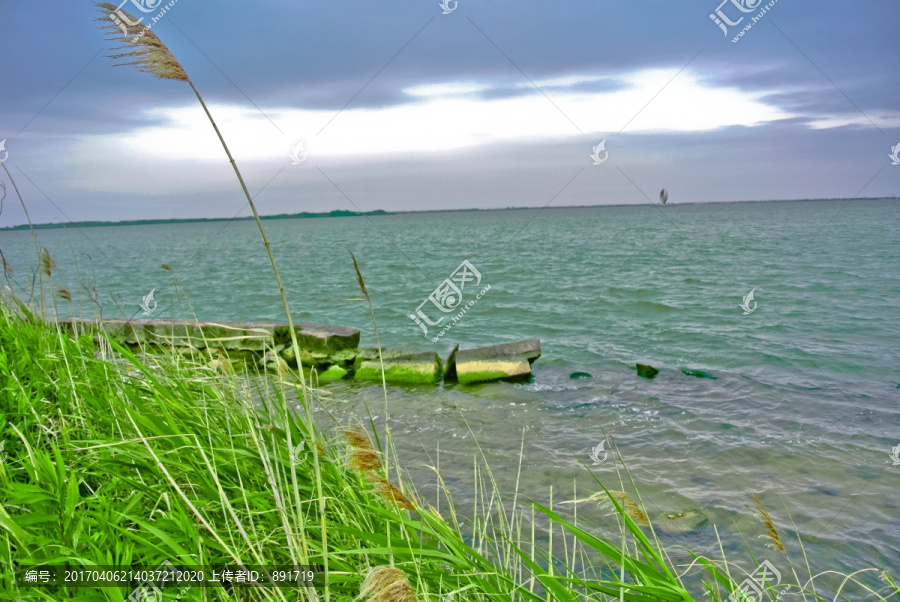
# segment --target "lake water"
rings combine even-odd
[[[479,443],[502,490],[512,493],[522,449],[520,495],[546,502],[552,486],[555,502],[589,495],[598,489],[584,462],[609,488],[620,489],[613,459],[593,466],[589,454],[608,432],[625,461],[651,514],[700,508],[711,524],[689,535],[667,537],[663,541],[717,556],[716,524],[729,561],[750,569],[749,546],[758,559],[786,562],[765,541],[749,495],[759,495],[779,526],[794,567],[805,566],[795,539],[800,534],[813,569],[900,568],[900,466],[892,465],[891,450],[900,440],[900,203],[887,200],[622,207],[407,214],[390,216],[266,221],[265,225],[281,269],[296,319],[361,328],[365,347],[375,343],[367,305],[348,299],[360,297],[348,251],[354,251],[370,291],[383,345],[446,354],[456,342],[465,347],[538,337],[544,350],[530,383],[433,387],[389,387],[390,418],[399,456],[419,489],[435,504],[434,473],[426,466],[438,462],[463,516],[472,503],[473,438]],[[73,304],[57,299],[60,314],[90,315],[99,306],[104,316],[143,318],[138,303],[154,288],[158,318],[195,314],[201,320],[281,320],[281,303],[255,223],[243,222],[110,227],[38,231],[59,266],[52,285],[70,288]],[[480,272],[481,282],[463,290],[464,302],[489,284],[492,288],[435,344],[408,317],[466,258]],[[332,385],[329,410],[342,425],[363,419],[368,406],[378,425],[384,420],[381,388],[343,381]],[[21,285],[28,281],[35,260],[29,233],[0,231],[0,245]],[[579,504],[579,519],[604,524],[605,509]],[[662,370],[654,380],[640,379],[632,368],[637,361]],[[756,310],[746,315],[738,305],[753,288]],[[706,371],[715,380],[683,374],[682,368]],[[593,378],[570,379],[577,370]],[[85,294],[96,288],[94,305]],[[422,309],[437,317],[430,302]]]

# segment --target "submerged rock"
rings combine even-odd
[[[681,369],[682,373],[700,378],[716,379],[718,378],[704,371],[684,368]]]
[[[680,513],[665,513],[658,515],[652,523],[654,527],[664,533],[673,535],[687,533],[698,529],[704,526],[708,523],[708,518],[698,510],[691,510]]]
[[[332,365],[326,370],[318,374],[318,380],[320,381],[339,380],[345,378],[349,373],[349,371],[341,366],[337,365]]]
[[[659,370],[649,365],[641,364],[636,364],[637,371],[638,375],[644,378],[650,379],[654,379],[659,372]]]
[[[593,378],[591,374],[584,372],[574,372],[569,375],[570,379]]]
[[[354,365],[355,369],[354,379],[382,381],[382,361],[383,359],[385,381],[393,383],[435,383],[440,381],[443,375],[441,360],[435,352],[413,353],[391,350],[382,350],[380,358],[377,349],[360,349]]]
[[[448,375],[455,373],[457,380],[462,383],[488,382],[498,380],[527,380],[531,375],[531,365],[541,354],[539,339],[528,339],[522,341],[466,350],[459,350],[448,361],[455,359],[455,364],[448,368]]]

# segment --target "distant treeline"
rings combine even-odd
[[[49,229],[71,227],[122,226],[208,222],[238,221],[253,220],[252,216],[236,218],[196,218],[174,219],[133,220],[115,221],[84,221],[60,223],[34,224],[34,229]],[[327,213],[318,213],[304,212],[293,214],[282,214],[267,216],[259,216],[263,220],[310,218],[392,215],[382,209],[368,212],[359,212],[344,210],[335,210]],[[0,230],[26,230],[30,227],[26,224],[2,228]]]

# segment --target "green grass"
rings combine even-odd
[[[674,567],[650,528],[634,518],[636,503],[614,491],[605,496],[618,519],[619,531],[603,535],[581,525],[552,505],[530,502],[514,490],[511,500],[499,491],[488,467],[475,464],[476,510],[462,530],[447,491],[443,514],[421,504],[403,475],[392,446],[373,431],[375,450],[339,429],[316,428],[305,411],[290,411],[303,389],[275,375],[226,374],[208,366],[209,359],[162,354],[144,362],[106,338],[98,351],[91,336],[71,337],[31,312],[23,303],[7,295],[0,304],[0,435],[7,455],[0,468],[0,600],[125,600],[131,588],[23,588],[12,579],[14,568],[58,563],[155,567],[165,560],[177,565],[323,565],[328,560],[327,586],[313,590],[190,588],[181,600],[352,600],[360,594],[366,574],[372,576],[365,589],[372,601],[431,600],[626,600],[636,602],[724,599],[744,574],[735,574],[734,564],[702,558],[689,570]],[[873,600],[899,600],[900,591],[885,571],[880,592],[866,590],[856,576],[796,580],[791,592],[805,592],[805,600],[849,599],[833,592],[845,580]],[[551,540],[544,546],[534,537],[538,520],[550,525]],[[416,597],[403,584],[378,582],[404,575]],[[307,392],[307,404],[320,407],[315,388]],[[307,453],[298,459],[290,452],[300,441]]]

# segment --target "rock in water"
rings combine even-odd
[[[318,375],[319,381],[339,380],[344,378],[350,373],[346,369],[338,365],[333,365]]]
[[[301,353],[301,361],[308,366],[334,363],[351,362],[355,357],[360,338],[360,331],[356,329],[304,322],[295,325],[295,331]],[[279,325],[276,329],[274,335],[276,343],[280,343],[286,346],[281,356],[292,364],[296,364],[290,337],[290,332],[285,325]]]
[[[382,349],[385,381],[391,383],[435,383],[440,381],[443,374],[440,357],[434,352],[414,353]],[[381,381],[382,377],[381,362],[377,349],[360,349],[355,364],[355,379]]]
[[[682,368],[682,372],[687,375],[694,376],[700,378],[716,379],[718,378],[708,373],[701,370],[697,370]]]
[[[448,375],[455,371],[457,379],[460,383],[467,383],[486,382],[498,380],[528,380],[531,375],[531,364],[541,355],[540,342],[537,338],[474,349],[457,351],[455,358],[455,367],[448,367]]]
[[[677,513],[666,513],[658,515],[652,522],[654,527],[664,533],[672,535],[687,533],[698,529],[704,526],[708,523],[708,519],[704,514],[697,510],[692,510],[687,512]]]
[[[650,379],[654,379],[659,372],[659,370],[649,365],[640,364],[636,364],[637,371],[638,375],[644,378]]]
[[[584,372],[574,372],[570,374],[570,379],[592,378],[592,375],[588,373]]]

